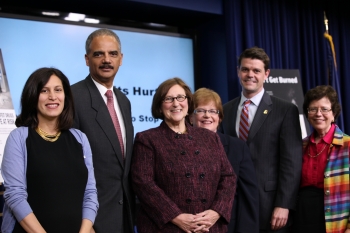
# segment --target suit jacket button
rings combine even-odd
[[[196,150],[195,153],[197,155],[200,153],[199,150]]]
[[[200,177],[202,180],[205,176],[206,175],[202,173],[201,175],[200,173]]]
[[[201,201],[204,205],[207,201],[206,199],[202,199]]]
[[[193,201],[190,199],[186,199],[186,203],[189,204]]]
[[[177,140],[179,138],[179,134],[176,134],[175,137]]]
[[[181,155],[185,155],[187,153],[185,151],[181,151],[180,153]]]
[[[185,175],[188,179],[189,178],[191,177],[190,173],[185,173]]]
[[[119,203],[121,206],[123,204],[123,200],[120,200]]]

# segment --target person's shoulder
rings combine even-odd
[[[344,143],[348,145],[349,148],[350,146],[350,136],[347,134],[343,133],[343,137]]]
[[[84,135],[84,133],[80,130],[76,128],[70,128],[69,131],[75,134],[80,135]]]
[[[159,127],[153,127],[155,128],[151,128],[143,131],[138,132],[137,134],[142,135],[152,134],[153,133],[159,131]]]
[[[81,143],[85,140],[87,140],[87,137],[85,133],[84,133],[80,130],[76,128],[70,128],[69,130],[77,140],[77,141]]]
[[[297,113],[299,112],[298,108],[299,107],[294,104],[288,101],[275,96],[270,96],[271,101],[273,105],[272,104],[275,113],[286,113],[290,111]]]
[[[191,134],[197,138],[199,139],[200,138],[206,140],[217,140],[217,138],[221,139],[220,138],[217,134],[217,133],[205,128],[197,127],[193,127],[192,125],[192,129],[189,133],[191,136]]]
[[[23,126],[16,128],[11,131],[7,140],[7,142],[10,141],[25,140],[28,136],[28,127],[24,126]]]
[[[126,101],[130,102],[128,98],[125,93],[122,92],[122,91],[115,87],[113,87],[113,90],[116,95],[119,101],[121,99],[122,101]]]
[[[290,102],[279,97],[274,96],[270,95],[271,101],[274,103],[276,103],[291,107],[291,106],[295,106],[296,108],[296,105]]]
[[[84,79],[80,81],[72,85],[71,84],[71,89],[75,104],[76,103],[85,103],[91,94],[88,87],[88,83],[87,79]],[[76,108],[82,104],[79,104],[75,105]]]
[[[137,132],[135,136],[135,140],[137,138],[147,137],[148,136],[159,135],[161,130],[160,127],[160,126],[152,128],[142,131],[138,132]]]
[[[71,85],[71,89],[78,89],[85,86],[86,84],[86,79],[83,79]]]
[[[222,106],[225,108],[227,108],[231,106],[238,101],[239,101],[240,97],[240,96],[237,97],[229,101]]]
[[[350,142],[350,136],[342,131],[342,128],[341,130],[337,124],[335,128],[334,136],[333,136],[335,140],[337,140],[342,139],[344,143],[349,144]]]
[[[20,126],[22,127],[18,127],[14,129],[9,133],[12,135],[19,135],[17,136],[22,135],[26,135],[27,137],[28,133],[28,127],[24,126]]]
[[[225,141],[227,145],[228,144],[234,145],[233,144],[237,146],[244,146],[245,144],[245,142],[240,139],[236,137],[231,136],[227,134],[224,134],[220,132],[217,132],[217,133],[219,136],[221,140],[221,141]]]
[[[208,129],[199,127],[191,126],[193,131],[194,132],[198,134],[207,134],[207,133],[211,135],[215,135],[215,132],[212,131]]]

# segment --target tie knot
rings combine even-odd
[[[244,106],[248,106],[251,102],[252,101],[248,99],[244,102]]]
[[[106,90],[108,91],[104,94],[107,96],[107,99],[113,99],[113,92],[110,90]]]

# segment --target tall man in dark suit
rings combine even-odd
[[[90,74],[83,80],[71,86],[75,102],[76,112],[74,126],[84,132],[88,137],[92,150],[95,175],[98,193],[98,199],[100,206],[94,226],[96,233],[129,233],[133,232],[133,222],[134,196],[129,181],[129,174],[133,143],[133,138],[134,134],[131,116],[131,107],[130,102],[125,95],[113,86],[113,81],[118,70],[122,63],[121,43],[117,35],[113,32],[107,29],[99,29],[90,34],[86,42],[86,53],[85,58],[86,64],[89,68]],[[111,116],[116,114],[120,128],[119,137]],[[110,105],[112,101],[114,105],[114,111],[110,114],[107,104]],[[107,90],[111,90],[111,95],[113,99],[106,97]]]
[[[270,59],[263,49],[256,47],[245,50],[240,56],[238,62],[238,75],[242,89],[242,95],[224,104],[224,112],[225,116],[220,128],[223,133],[246,140],[247,145],[249,146],[252,158],[255,167],[259,188],[259,212],[260,232],[276,232],[280,233],[289,232],[289,228],[291,224],[290,217],[290,210],[294,210],[300,181],[302,162],[302,141],[298,110],[296,106],[288,102],[272,96],[265,92],[263,85],[270,72],[269,67]],[[248,107],[248,117],[244,118],[248,121],[248,134],[244,135],[245,129],[240,129],[241,113],[246,100],[250,100]]]

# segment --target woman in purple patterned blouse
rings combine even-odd
[[[163,120],[159,127],[153,128],[136,134],[132,164],[131,168],[133,187],[140,201],[141,205],[136,222],[138,233],[154,233],[158,232],[175,233],[207,232],[226,233],[230,217],[236,186],[236,176],[228,160],[218,135],[205,129],[192,127],[187,121],[188,113],[193,112],[192,95],[189,87],[180,78],[173,78],[165,81],[159,86],[154,96],[152,106],[152,114],[154,118]]]

